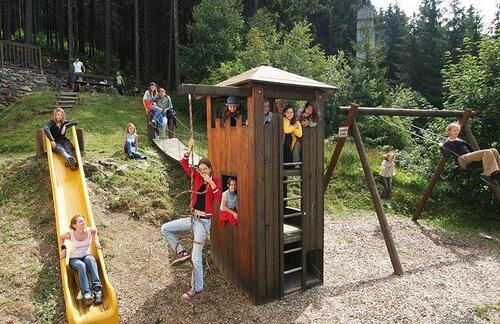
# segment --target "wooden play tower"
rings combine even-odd
[[[326,91],[335,91],[335,87],[268,66],[260,66],[213,86],[185,84],[180,86],[179,93],[205,97],[207,113],[208,157],[212,162],[214,174],[223,180],[223,190],[227,189],[224,181],[231,176],[237,178],[238,186],[239,224],[234,227],[228,224],[221,226],[216,215],[213,220],[211,234],[211,255],[218,269],[227,280],[233,283],[257,305],[296,292],[305,290],[323,282],[323,266],[324,244],[323,240],[324,210],[323,188],[324,96]],[[264,125],[262,108],[265,98],[272,103],[277,99],[313,101],[315,108],[321,117],[317,127],[303,129],[301,162],[290,165],[283,165],[283,116],[271,108],[274,115],[270,125]],[[217,107],[221,107],[228,96],[236,96],[247,113],[247,121],[238,120],[232,128],[229,122],[223,123],[217,116]]]

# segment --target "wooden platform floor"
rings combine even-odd
[[[177,138],[154,138],[154,142],[159,149],[165,154],[176,161],[180,161],[187,150],[187,147]],[[189,162],[191,164],[197,165],[199,161],[202,157],[194,153],[194,164],[192,161],[190,155]]]

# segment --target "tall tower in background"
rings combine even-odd
[[[374,46],[375,44],[375,32],[374,23],[375,9],[371,5],[369,0],[365,0],[362,7],[357,14],[357,30],[356,39],[358,47],[357,48],[356,57],[358,61],[362,61],[366,58],[366,54],[364,51],[365,45]],[[368,38],[368,44],[366,44],[366,38]]]

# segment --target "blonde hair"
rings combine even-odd
[[[384,160],[388,160],[391,156],[393,158],[395,157],[395,153],[393,152],[389,152],[385,154],[384,153],[383,158]]]
[[[132,123],[128,123],[125,130],[125,135],[128,134],[128,130],[131,125],[134,129],[134,132],[136,135],[137,131],[135,125]]]
[[[74,230],[76,230],[75,224],[76,224],[79,217],[82,217],[85,221],[85,216],[78,214],[77,214],[71,218],[70,224],[70,228]]]
[[[56,107],[53,111],[53,118],[54,122],[57,122],[56,118],[56,114],[59,112],[63,113],[62,114],[62,120],[61,120],[62,122],[65,121],[65,114],[64,110],[60,107]]]
[[[461,125],[457,122],[453,122],[448,125],[446,129],[448,133],[454,128],[456,128],[461,129]]]

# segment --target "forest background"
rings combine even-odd
[[[49,72],[66,71],[73,58],[80,57],[90,73],[113,75],[117,70],[121,71],[130,90],[144,89],[149,81],[155,81],[173,92],[180,83],[215,83],[261,64],[266,64],[337,86],[340,90],[328,99],[325,114],[327,141],[333,141],[341,118],[334,114],[337,106],[356,102],[363,106],[450,109],[473,109],[476,113],[470,126],[481,147],[500,147],[500,111],[499,107],[500,89],[500,14],[498,9],[493,22],[483,21],[478,11],[472,6],[464,8],[459,0],[454,0],[444,9],[440,0],[422,0],[417,14],[410,18],[395,4],[375,14],[375,44],[365,42],[356,44],[356,13],[368,1],[354,0],[223,0],[124,0],[1,0],[0,5],[0,39],[35,44],[42,47],[44,68]],[[359,119],[361,131],[368,146],[382,151],[397,150],[399,167],[415,177],[416,186],[421,189],[434,170],[440,157],[437,144],[445,139],[444,128],[451,120],[416,118],[397,118],[365,117]],[[449,162],[436,193],[437,197],[456,197],[449,208],[480,210],[484,217],[498,221],[497,207],[489,189],[479,180],[479,171],[464,172]],[[365,53],[365,60],[356,60],[356,50]],[[203,121],[203,110],[198,110],[198,120]],[[414,136],[412,125],[420,128]]]

